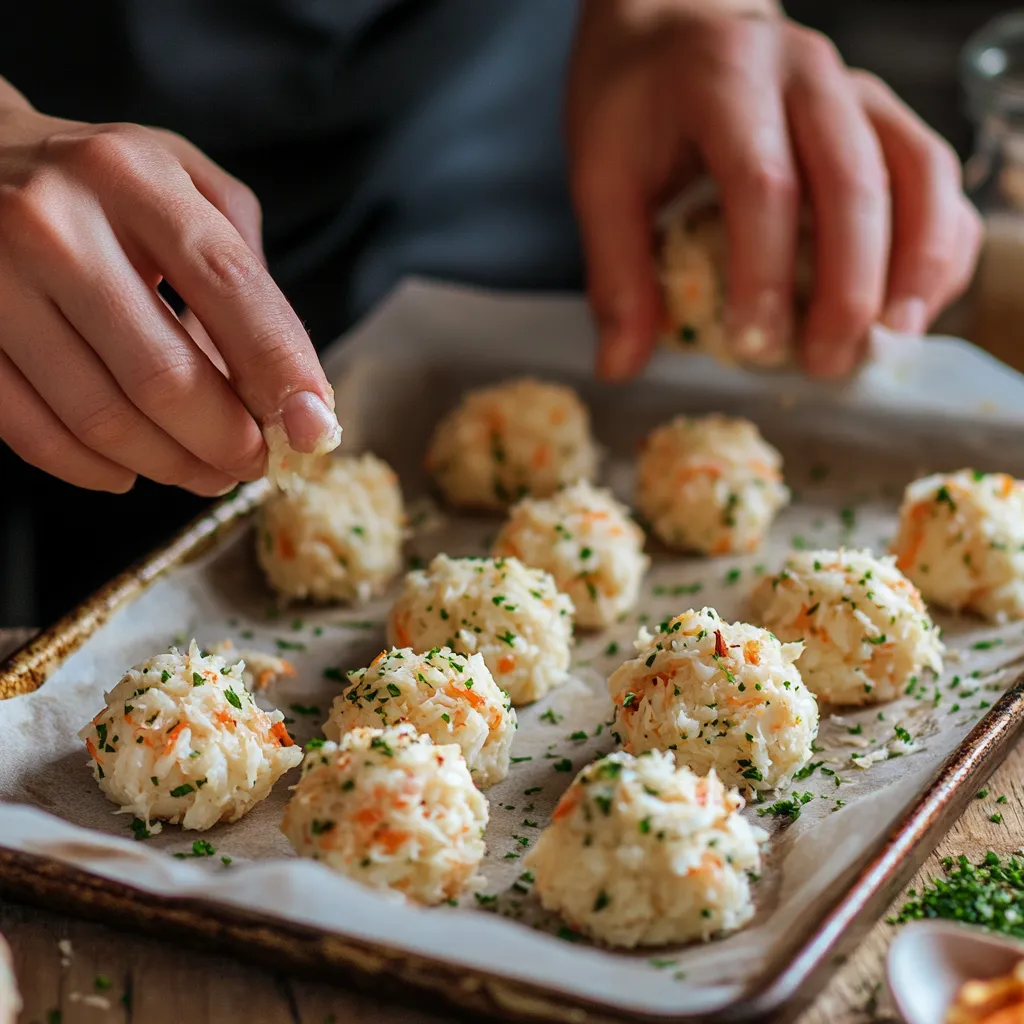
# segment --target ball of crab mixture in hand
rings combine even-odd
[[[609,491],[595,488],[590,483],[582,482],[566,488],[549,499],[525,499],[515,506],[493,545],[492,552],[496,557],[517,557],[526,564],[550,573],[560,589],[573,599],[577,625],[592,628],[606,627],[635,606],[649,560],[643,552],[645,534],[630,517],[628,509],[615,500]]]
[[[727,790],[713,772],[703,778],[684,767],[675,767],[671,752],[653,752],[637,757],[618,751],[584,768],[557,804],[553,819],[523,863],[535,874],[535,890],[545,908],[560,913],[571,927],[612,946],[633,947],[687,942],[738,929],[753,916],[749,874],[760,870],[760,846],[768,835],[738,814],[744,803],[735,790]]]
[[[737,338],[729,339],[725,327],[725,301],[728,277],[727,232],[719,207],[711,204],[685,217],[673,217],[665,231],[662,244],[660,273],[668,320],[664,344],[677,350],[706,352],[725,365],[741,363],[765,367],[775,367],[792,362],[795,355],[795,338],[790,336],[781,348],[768,347],[764,332],[752,327]],[[813,257],[809,229],[801,232],[796,262],[795,296],[798,328],[800,319],[812,293]]]
[[[454,742],[461,750],[474,780],[481,789],[501,781],[508,774],[510,750],[516,727],[516,716],[507,694],[499,689],[480,654],[462,655],[442,646],[420,655],[408,648],[380,652],[368,668],[349,673],[349,686],[335,701],[323,733],[336,742],[347,732],[359,726],[386,727],[406,721],[438,745]]]
[[[900,529],[892,547],[899,568],[918,586],[924,599],[955,611],[968,610],[999,622],[1024,618],[1024,484],[1005,474],[964,470],[948,475],[934,475],[914,481],[907,487],[900,513]]]
[[[357,728],[343,735],[340,746],[330,741],[308,752],[300,780],[287,807],[281,828],[298,854],[321,861],[334,870],[372,888],[394,890],[421,904],[434,905],[456,897],[474,881],[485,850],[483,835],[488,819],[487,801],[473,783],[458,745],[435,746],[428,737],[419,735],[410,724],[385,729]]]
[[[279,777],[302,761],[302,751],[291,742],[280,711],[263,712],[242,682],[244,663],[227,664],[219,655],[204,656],[193,641],[185,655],[175,649],[134,666],[105,697],[106,707],[79,733],[91,756],[92,769],[102,791],[122,810],[147,822],[161,820],[202,831],[221,821],[235,822],[269,794]]]
[[[761,437],[754,423],[715,414],[696,418],[681,416],[654,430],[647,438],[639,459],[636,504],[656,535],[669,547],[715,555],[753,551],[759,546],[778,511],[788,503],[790,493],[781,480],[781,455]]]
[[[574,391],[566,386],[524,378],[470,392],[436,427],[425,462],[447,500],[456,506],[498,510],[526,495],[547,497],[564,485],[595,477],[599,453],[591,436],[588,411]]]
[[[675,749],[677,761],[702,775],[714,769],[725,784],[756,792],[782,787],[810,760],[819,720],[816,699],[804,684],[795,662],[802,650],[800,643],[782,643],[766,630],[748,624],[724,622],[712,608],[687,612],[662,624],[654,636],[643,629],[636,643],[636,656],[619,667],[607,681],[615,708],[614,731],[627,751],[636,754],[651,750]]]
[[[760,621],[782,640],[802,640],[805,648],[800,663],[805,684],[821,698],[835,704],[860,705],[892,700],[903,692],[910,678],[926,669],[941,672],[944,646],[917,589],[897,570],[893,557],[875,558],[867,551],[839,550],[792,552],[778,576],[764,579],[751,598]]]
[[[339,457],[320,461],[318,474],[293,485],[289,491],[272,495],[261,508],[256,554],[270,584],[283,598],[327,602],[363,602],[383,591],[401,568],[405,517],[398,479],[387,464],[369,453],[356,457]]]
[[[481,654],[497,685],[506,691],[515,705],[533,702],[568,678],[573,636],[573,604],[569,597],[559,592],[550,574],[524,566],[518,559],[451,558],[442,554],[434,558],[426,569],[409,573],[388,618],[388,640],[392,645],[424,652],[443,645],[463,654]]]

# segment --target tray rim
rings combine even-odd
[[[161,898],[55,859],[34,856],[0,846],[0,892],[5,898],[33,902],[128,927],[174,935],[193,944],[220,946],[249,959],[269,959],[298,971],[336,978],[339,972],[349,981],[384,976],[405,994],[433,992],[434,998],[476,1013],[486,1013],[514,1020],[599,1022],[706,1021],[710,1024],[767,1020],[790,1021],[810,1003],[849,950],[920,865],[1024,729],[1024,676],[1022,672],[941,766],[900,817],[847,871],[832,901],[819,903],[820,913],[772,956],[762,972],[734,1000],[710,1013],[651,1013],[598,1003],[536,983],[513,979],[392,947],[209,901]],[[262,480],[240,486],[190,523],[167,542],[103,586],[68,613],[0,661],[0,700],[33,691],[43,684],[50,673],[87,640],[118,610],[133,602],[159,578],[209,552],[240,528],[271,490]]]

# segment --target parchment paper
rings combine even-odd
[[[577,385],[593,410],[596,434],[607,450],[604,479],[628,501],[636,444],[652,426],[679,411],[721,410],[750,416],[782,451],[795,503],[780,516],[763,551],[745,558],[686,559],[652,547],[653,564],[638,611],[607,631],[579,636],[572,682],[521,714],[510,777],[487,792],[491,810],[483,899],[468,894],[457,907],[425,911],[362,888],[314,863],[297,861],[277,828],[292,776],[241,822],[201,834],[217,848],[215,857],[178,859],[199,836],[168,825],[159,837],[138,843],[92,781],[76,731],[102,706],[102,695],[131,664],[194,635],[204,647],[229,637],[237,647],[283,651],[299,671],[263,694],[260,702],[284,709],[300,742],[317,733],[340,686],[322,670],[363,666],[381,649],[388,598],[358,610],[277,609],[254,564],[251,531],[236,533],[220,549],[164,578],[107,624],[36,692],[0,704],[0,845],[57,858],[155,894],[203,897],[576,993],[617,1006],[664,1014],[712,1010],[730,1001],[762,967],[774,943],[834,892],[843,872],[902,812],[1005,686],[1024,657],[1024,626],[990,627],[974,620],[938,615],[950,653],[942,678],[924,677],[897,702],[860,711],[822,709],[820,767],[792,789],[815,794],[792,825],[746,810],[774,834],[756,890],[757,919],[738,935],[703,946],[623,954],[559,936],[560,923],[539,912],[520,863],[576,770],[612,746],[604,678],[628,655],[639,625],[708,603],[729,619],[745,617],[747,594],[762,573],[774,571],[790,546],[857,545],[883,551],[892,533],[903,484],[923,472],[967,465],[1024,475],[1024,380],[962,342],[877,338],[875,363],[844,389],[826,389],[791,376],[758,376],[723,370],[703,357],[660,353],[643,379],[625,388],[603,387],[590,379],[591,331],[579,299],[502,297],[410,282],[326,359],[345,429],[343,451],[370,448],[393,463],[402,478],[417,529],[408,549],[411,564],[439,552],[482,554],[500,520],[451,518],[432,505],[419,467],[429,428],[465,388],[525,371]],[[890,758],[896,725],[912,734],[916,751]]]

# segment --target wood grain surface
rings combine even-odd
[[[352,992],[256,968],[216,955],[206,954],[24,906],[0,903],[0,930],[10,942],[24,1005],[20,1024],[177,1024],[210,1022],[214,1024],[437,1024],[457,1018],[390,1004],[385,991],[377,995]],[[911,884],[917,887],[939,871],[940,858],[965,853],[974,860],[991,848],[1001,855],[1020,849],[1024,837],[1021,797],[1024,793],[1024,751],[1016,749],[987,785],[988,797],[973,802]],[[896,1020],[883,987],[885,951],[896,928],[880,921],[852,958],[841,968],[799,1024],[853,1024],[873,1020]],[[23,639],[24,635],[0,631],[0,657]],[[1003,823],[989,821],[1002,794],[1008,802],[998,806]]]

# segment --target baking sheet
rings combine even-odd
[[[239,648],[282,649],[299,670],[265,695],[291,717],[299,740],[316,734],[339,688],[322,670],[365,665],[382,646],[387,598],[358,610],[277,610],[253,563],[249,531],[235,534],[213,553],[168,575],[112,618],[36,692],[0,704],[0,845],[57,859],[159,895],[204,897],[530,982],[633,1011],[668,1014],[710,1012],[735,1000],[759,976],[779,938],[814,919],[848,868],[893,824],[1012,676],[1024,652],[1024,630],[938,616],[952,654],[941,680],[922,679],[914,692],[882,708],[823,716],[817,760],[836,775],[816,772],[793,788],[815,794],[792,825],[761,817],[775,834],[755,896],[759,915],[744,932],[706,946],[623,955],[559,936],[560,923],[538,912],[520,863],[575,769],[611,747],[603,679],[628,653],[641,619],[653,622],[693,605],[712,604],[727,618],[744,617],[746,595],[762,572],[774,570],[791,545],[857,544],[880,550],[893,532],[902,484],[925,471],[972,465],[1024,475],[1024,390],[1019,377],[960,341],[919,343],[880,334],[876,362],[845,389],[824,389],[789,375],[768,377],[723,371],[704,358],[660,353],[645,378],[623,390],[602,387],[589,379],[590,329],[582,303],[569,299],[511,299],[413,282],[325,359],[345,425],[344,450],[372,449],[396,465],[419,525],[408,557],[482,553],[499,520],[449,518],[429,506],[419,465],[428,429],[466,388],[526,370],[576,384],[593,408],[597,436],[608,451],[605,479],[628,500],[635,446],[652,425],[677,412],[721,410],[749,415],[782,450],[796,501],[776,522],[767,547],[755,556],[700,560],[675,557],[657,550],[640,609],[609,631],[580,637],[572,682],[520,715],[514,765],[508,780],[488,791],[492,814],[483,903],[469,895],[458,907],[423,911],[360,888],[319,865],[295,860],[277,826],[287,793],[285,783],[241,822],[201,834],[217,848],[215,857],[179,860],[197,836],[168,825],[161,836],[138,844],[95,786],[75,732],[101,707],[103,694],[129,665],[193,634],[205,645],[230,637]],[[896,724],[910,732],[918,750],[889,759]],[[865,770],[856,763],[884,756]]]

